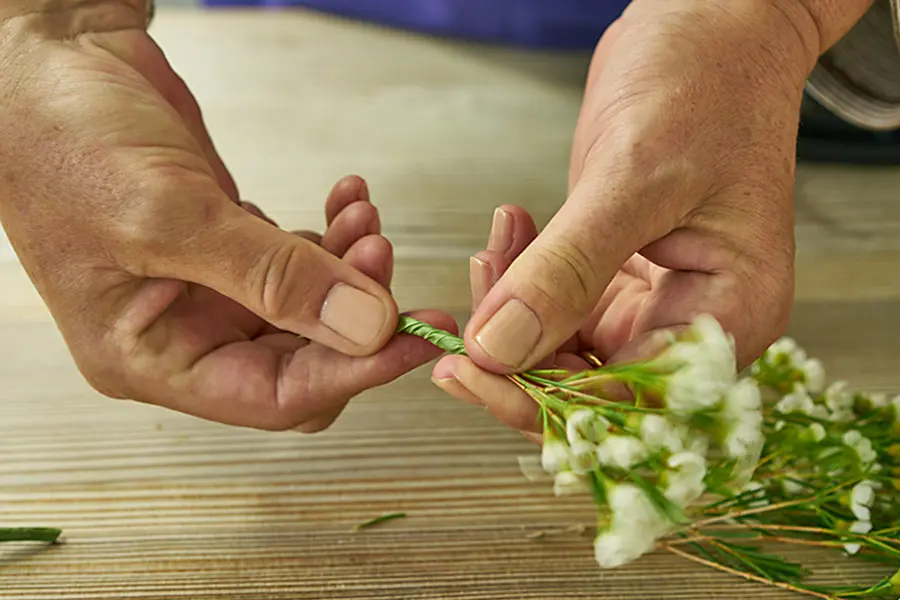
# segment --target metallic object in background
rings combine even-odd
[[[822,56],[807,85],[807,97],[802,108],[798,145],[798,158],[803,161],[889,165],[900,165],[900,0],[877,0],[873,7],[842,40]]]

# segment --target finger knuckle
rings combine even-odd
[[[315,272],[309,256],[302,240],[297,240],[297,243],[275,245],[266,250],[259,260],[258,272],[249,278],[256,289],[251,291],[264,313],[265,318],[274,323],[282,322],[289,317],[294,318],[316,312],[322,301],[313,284]]]
[[[580,247],[573,245],[552,245],[537,255],[543,264],[539,271],[542,275],[534,278],[529,282],[532,289],[540,298],[541,303],[549,309],[564,312],[574,312],[582,310],[591,303],[598,280],[598,274],[589,256]]]

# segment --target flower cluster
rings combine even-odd
[[[776,341],[755,364],[747,378],[738,377],[732,340],[711,317],[700,317],[657,358],[639,363],[600,366],[577,374],[561,369],[534,370],[507,377],[538,404],[545,440],[539,460],[519,459],[524,473],[532,480],[552,479],[555,495],[591,494],[598,513],[594,552],[600,567],[618,567],[657,549],[764,584],[820,598],[897,598],[900,594],[900,430],[900,396],[852,391],[846,381],[828,382],[824,366],[789,337]],[[866,585],[825,586],[809,583],[810,570],[766,549],[763,543],[816,545],[892,565],[896,572]],[[399,330],[426,338],[448,352],[465,352],[460,339],[404,316]],[[603,390],[629,389],[632,401],[605,397]]]
[[[713,319],[701,316],[655,360],[637,364],[603,367],[550,382],[543,379],[559,373],[527,374],[520,382],[541,408],[545,435],[540,466],[554,478],[554,494],[592,493],[598,510],[598,527],[593,550],[601,568],[618,567],[658,548],[762,582],[777,582],[788,589],[831,598],[819,588],[804,587],[805,569],[750,546],[736,544],[713,527],[742,529],[741,538],[841,547],[848,556],[868,552],[900,563],[900,443],[892,441],[900,431],[900,397],[853,392],[844,380],[828,384],[823,364],[786,337],[773,344],[753,366],[750,377],[738,378],[733,343]],[[634,402],[612,402],[579,391],[602,380],[627,385]],[[852,590],[852,597],[876,597],[900,593],[900,571],[873,586]]]
[[[700,317],[654,361],[597,370],[557,384],[562,392],[572,392],[560,411],[554,402],[543,402],[544,436],[541,465],[554,479],[554,494],[593,493],[600,507],[595,550],[596,561],[606,569],[627,563],[654,549],[660,538],[685,525],[685,513],[710,489],[737,489],[746,484],[759,460],[763,445],[760,389],[752,378],[738,379],[733,341],[712,317]],[[580,397],[576,390],[599,377],[627,385],[636,398],[630,405]]]
[[[873,531],[873,516],[882,518],[884,526],[891,526],[896,515],[897,502],[888,498],[876,504],[877,495],[894,496],[896,481],[884,477],[886,461],[891,469],[895,469],[893,453],[884,445],[900,422],[900,395],[889,401],[886,394],[851,392],[847,381],[836,381],[826,387],[825,370],[820,361],[808,358],[803,350],[791,338],[783,338],[771,346],[754,366],[754,376],[776,396],[786,391],[772,407],[773,430],[769,443],[774,453],[777,447],[782,450],[782,458],[776,459],[765,470],[780,469],[784,498],[810,494],[841,481],[854,484],[841,502],[849,509],[847,531],[852,534],[863,535]],[[844,550],[851,555],[859,552],[862,546],[857,540],[843,543]]]

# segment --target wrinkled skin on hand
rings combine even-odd
[[[55,319],[81,372],[96,389],[109,396],[143,401],[224,423],[267,429],[321,430],[333,421],[350,398],[364,390],[385,383],[437,356],[437,351],[425,342],[408,336],[393,338],[398,312],[389,290],[394,259],[363,180],[353,177],[338,182],[326,204],[327,230],[322,237],[281,231],[254,206],[240,202],[237,188],[210,140],[196,102],[143,27],[143,17],[128,5],[92,3],[48,16],[36,13],[3,23],[0,38],[2,112],[0,118],[0,218],[17,253]],[[366,292],[372,299],[367,306],[384,317],[375,334],[355,344],[322,323],[319,317],[327,294],[339,281]],[[452,331],[456,325],[447,315],[433,311],[415,315]]]
[[[818,55],[816,26],[799,3],[649,1],[636,1],[600,40],[591,65],[572,150],[568,200],[539,236],[529,215],[515,206],[505,206],[496,214],[489,247],[472,261],[474,313],[464,335],[470,357],[443,357],[434,368],[433,378],[442,389],[461,399],[486,405],[499,419],[516,428],[535,433],[538,427],[534,402],[499,375],[554,363],[580,370],[588,366],[577,354],[588,349],[604,361],[620,361],[652,356],[667,332],[685,325],[699,313],[712,313],[736,339],[739,364],[745,367],[785,330],[793,298],[793,194],[797,126],[804,82]],[[523,316],[505,328],[485,325],[512,298],[527,306],[533,316]]]

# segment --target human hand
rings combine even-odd
[[[537,406],[534,401],[505,376],[492,373],[477,366],[470,357],[461,355],[446,355],[433,366],[432,380],[438,387],[453,397],[485,408],[502,423],[520,431],[531,440],[539,443],[541,439]],[[522,252],[534,241],[539,233],[530,214],[522,208],[514,205],[503,205],[496,210],[486,250],[476,254],[470,261],[470,272],[473,313],[477,313],[484,299]],[[588,361],[597,348],[597,332],[584,329],[552,351],[539,362],[541,368],[561,367],[576,372],[592,367]]]
[[[521,371],[533,366],[575,336],[591,340],[598,356],[605,361],[652,354],[664,332],[687,323],[699,313],[712,313],[735,338],[740,366],[747,365],[784,331],[792,302],[794,245],[792,196],[799,108],[805,80],[822,50],[835,42],[863,13],[868,3],[856,0],[846,3],[787,0],[699,3],[686,0],[636,0],[604,35],[594,54],[572,150],[568,200],[534,242],[526,248],[483,299],[465,330],[465,343],[474,364],[494,373]]]
[[[337,185],[326,205],[328,228],[319,244],[277,228],[250,205],[242,206],[234,184],[208,136],[195,100],[145,31],[143,12],[125,0],[90,3],[30,3],[15,15],[13,3],[0,8],[0,95],[2,99],[0,154],[0,218],[21,261],[48,306],[78,366],[91,385],[107,396],[147,402],[223,423],[266,429],[319,430],[331,423],[351,397],[368,388],[381,385],[437,356],[428,343],[410,336],[393,336],[399,315],[389,291],[393,257],[363,183],[354,177]],[[453,320],[439,312],[416,314],[438,326],[453,329]]]

